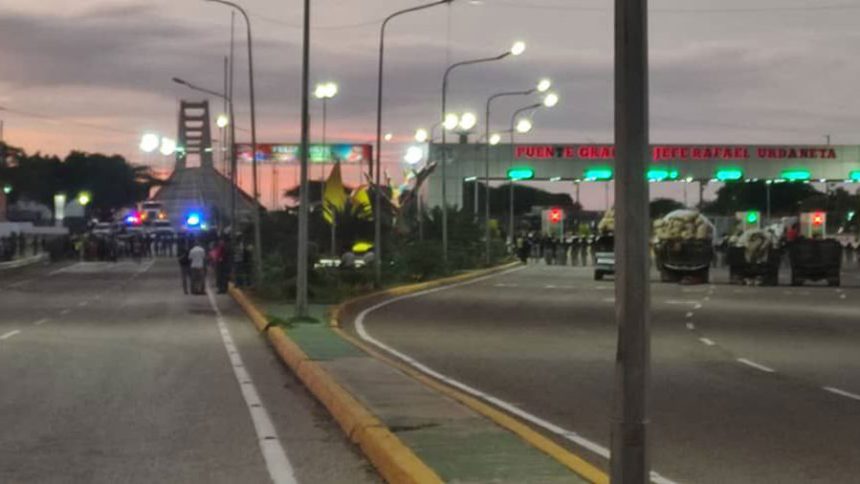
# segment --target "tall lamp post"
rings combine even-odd
[[[442,119],[444,120],[448,116],[447,109],[447,93],[449,82],[449,77],[452,71],[459,67],[502,60],[510,56],[519,56],[526,50],[526,44],[521,41],[516,41],[509,50],[496,56],[469,60],[455,63],[447,67],[443,76],[442,97]],[[441,172],[442,220],[442,238],[443,260],[443,269],[448,270],[448,218],[447,195],[447,178],[446,171],[447,161],[446,131],[442,130],[441,157]]]
[[[485,262],[488,266],[491,262],[490,206],[490,199],[489,174],[490,170],[489,155],[489,146],[492,145],[491,140],[490,127],[491,105],[494,100],[502,97],[515,96],[525,96],[530,95],[536,92],[544,93],[553,85],[549,79],[541,79],[535,88],[527,90],[503,92],[492,95],[487,99],[485,117],[485,136],[486,143],[484,147],[484,159],[485,209],[484,219],[485,237]],[[495,145],[501,139],[497,136]],[[476,212],[478,210],[476,202]]]
[[[327,146],[326,138],[327,118],[327,103],[329,99],[333,99],[338,93],[338,85],[334,82],[327,82],[323,83],[320,83],[315,86],[314,97],[322,101],[322,143],[324,152]]]
[[[338,92],[338,85],[333,82],[318,83],[315,89],[314,96],[322,101],[322,145],[326,158],[328,154],[326,138],[327,114],[327,101],[335,97]],[[336,216],[332,211],[331,230],[331,246],[332,256],[336,257],[338,252],[336,245],[336,227],[337,223]],[[325,178],[323,169],[321,180]]]
[[[512,164],[514,159],[515,144],[514,133],[529,133],[533,127],[532,121],[528,118],[523,118],[518,120],[519,115],[524,112],[532,111],[541,107],[553,107],[558,104],[559,99],[558,95],[554,93],[548,93],[544,98],[543,102],[530,105],[519,109],[514,112],[511,118],[510,125],[510,138],[511,160]],[[514,179],[510,180],[509,205],[509,232],[508,237],[511,244],[514,240]]]
[[[394,12],[384,19],[380,28],[379,54],[378,65],[377,108],[376,147],[376,154],[375,171],[371,164],[370,177],[375,177],[374,210],[374,272],[376,285],[381,285],[382,243],[381,222],[381,168],[382,117],[383,85],[384,50],[384,44],[386,27],[391,20],[399,16],[441,5],[450,4],[454,0],[438,0],[432,2]]]
[[[252,36],[251,23],[245,10],[238,4],[225,0],[203,0],[209,2],[222,4],[239,11],[242,15],[246,23],[248,56],[249,72],[250,108],[251,126],[252,164],[252,188],[255,205],[253,210],[254,236],[254,256],[255,260],[254,269],[254,279],[259,284],[262,279],[262,258],[261,237],[259,199],[257,157],[256,115]],[[230,120],[234,120],[231,106]]]
[[[187,87],[193,90],[224,99],[228,105],[229,114],[228,115],[231,134],[231,145],[230,149],[231,157],[231,183],[232,187],[231,194],[231,246],[235,247],[235,237],[237,225],[236,212],[236,194],[237,190],[236,175],[236,169],[237,165],[235,143],[235,124],[234,109],[232,97],[225,93],[221,93],[197,86],[177,77],[172,77],[173,82]]]

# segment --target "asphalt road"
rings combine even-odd
[[[229,297],[215,296],[216,311],[207,296],[182,296],[175,261],[145,262],[139,265],[132,262],[67,264],[0,273],[0,483],[267,483],[276,477],[290,483],[283,466],[290,466],[297,483],[378,483],[378,478],[324,411],[277,359]]]
[[[713,285],[689,286],[653,283],[652,351],[653,355],[651,422],[652,462],[657,482],[708,483],[860,483],[860,280],[855,271],[842,276],[847,287],[837,289],[820,286],[760,288],[727,285],[725,273],[719,272]],[[464,385],[529,420],[541,430],[598,465],[607,466],[616,342],[613,281],[594,282],[588,269],[540,266],[526,268],[454,288],[403,299],[367,314],[363,322],[365,335]]]

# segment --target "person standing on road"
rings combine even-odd
[[[192,294],[205,294],[205,278],[206,256],[206,251],[197,239],[189,253],[192,288]]]
[[[180,267],[182,287],[184,294],[189,294],[189,284],[191,281],[191,270],[190,249],[184,248],[179,252],[178,261]]]

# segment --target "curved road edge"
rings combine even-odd
[[[519,261],[492,268],[474,271],[428,282],[397,287],[349,300],[334,308],[330,321],[337,334],[377,359],[392,366],[422,384],[460,403],[488,419],[497,425],[515,434],[531,446],[542,452],[588,481],[597,484],[609,484],[608,475],[597,467],[533,429],[523,421],[534,423],[533,419],[523,415],[514,408],[492,397],[438,373],[370,336],[363,328],[363,319],[369,313],[386,305],[402,300],[481,281],[496,276],[523,269]],[[378,348],[373,347],[345,332],[340,326],[351,318],[360,337]],[[589,449],[590,442],[584,441],[579,444]],[[574,433],[565,430],[568,438]],[[590,449],[599,454],[601,449]],[[377,348],[389,354],[382,354]]]

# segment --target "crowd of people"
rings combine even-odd
[[[0,262],[10,261],[17,258],[22,258],[31,255],[37,255],[48,250],[48,240],[46,236],[31,235],[27,235],[23,233],[12,233],[4,237],[0,237]]]
[[[578,235],[554,236],[532,232],[518,236],[515,242],[515,252],[518,258],[524,263],[538,263],[542,261],[547,265],[562,265],[583,266],[592,265],[593,254],[599,250],[603,237],[595,235],[582,236]]]
[[[250,282],[251,262],[251,247],[240,238],[237,240],[236,247],[232,247],[228,237],[213,237],[199,234],[196,236],[180,237],[176,249],[180,272],[182,289],[185,294],[205,295],[205,282],[209,272],[213,272],[216,290],[220,294],[226,293],[231,280],[238,286],[245,286]]]

